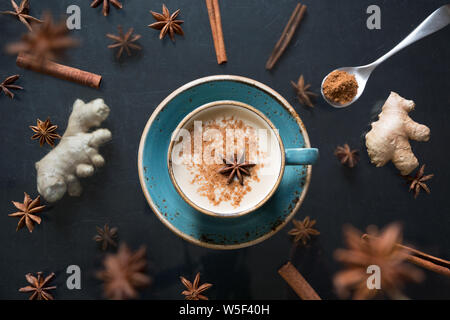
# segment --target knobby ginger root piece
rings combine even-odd
[[[372,128],[366,135],[366,145],[368,153],[372,163],[379,167],[384,166],[388,161],[392,161],[396,168],[400,171],[401,175],[409,175],[419,164],[410,146],[409,139],[420,141],[428,141],[430,137],[430,129],[426,126],[413,121],[407,114],[414,109],[415,105],[413,101],[404,99],[395,92],[391,92],[383,107],[378,120],[372,123]]]
[[[105,161],[103,157],[98,153],[98,147],[111,139],[111,132],[107,129],[98,129],[92,132],[88,132],[90,128],[99,126],[108,117],[110,110],[102,99],[96,99],[86,104],[83,101],[78,99],[74,103],[72,112],[69,118],[68,125],[60,143],[36,164],[37,174],[37,184],[38,192],[49,202],[54,202],[62,198],[67,191],[70,196],[79,196],[83,190],[77,177],[87,177],[93,175],[94,171],[94,167],[100,167],[104,165]]]

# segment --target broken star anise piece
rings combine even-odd
[[[414,198],[418,198],[417,197],[422,189],[424,189],[429,195],[431,192],[429,188],[425,182],[429,180],[434,177],[434,174],[424,175],[425,165],[422,165],[414,177],[410,176],[406,176],[405,178],[410,184],[409,190],[414,192]]]
[[[20,217],[16,230],[17,231],[24,227],[26,225],[29,231],[32,232],[34,227],[34,223],[41,224],[41,218],[34,214],[41,212],[45,207],[45,205],[40,206],[40,196],[33,200],[31,200],[30,196],[26,193],[24,193],[24,199],[23,203],[12,201],[13,205],[20,211],[8,215],[11,217]]]
[[[12,84],[14,83],[18,80],[20,76],[18,75],[13,75],[8,77],[4,80],[4,81],[0,83],[0,88],[2,91],[3,92],[12,99],[14,98],[14,93],[11,92],[12,89],[18,90],[22,90],[23,88],[17,85]]]
[[[359,160],[358,150],[352,150],[349,146],[348,144],[344,144],[344,146],[338,146],[335,151],[334,153],[338,158],[340,160],[341,164],[346,165],[351,168],[352,168],[356,165]]]
[[[118,228],[116,227],[110,228],[108,224],[105,224],[103,228],[97,227],[96,228],[98,234],[94,236],[94,240],[97,242],[101,242],[101,246],[102,250],[106,250],[109,244],[110,245],[116,247],[117,245],[116,241],[114,240],[117,236],[117,234]]]
[[[291,81],[291,84],[295,90],[299,101],[302,105],[305,105],[309,107],[314,107],[314,105],[311,100],[311,98],[317,97],[318,95],[308,90],[309,89],[311,85],[307,83],[305,86],[305,81],[303,75],[301,75],[296,83],[293,81]]]
[[[200,293],[202,293],[212,287],[212,284],[208,283],[205,283],[199,286],[200,277],[200,273],[197,273],[196,275],[193,283],[182,276],[180,277],[181,283],[185,286],[187,290],[182,291],[181,295],[184,295],[186,300],[207,300],[209,299],[205,296]]]
[[[371,298],[383,291],[394,299],[402,298],[401,289],[407,281],[420,282],[423,278],[423,273],[414,267],[406,263],[409,251],[398,246],[397,243],[402,243],[402,234],[400,224],[392,223],[380,232],[374,227],[368,228],[368,234],[372,236],[370,241],[361,238],[362,234],[355,228],[348,226],[344,229],[344,240],[347,245],[347,249],[337,249],[334,253],[335,259],[344,265],[345,269],[335,274],[333,282],[337,290],[338,295],[345,298],[352,294],[354,299],[358,300]],[[368,267],[375,265],[379,268],[380,284],[381,290],[375,290],[368,286],[368,278],[373,276],[369,273],[368,275]]]
[[[176,10],[171,16],[167,7],[163,4],[162,8],[163,12],[162,14],[151,11],[150,12],[157,22],[149,25],[149,27],[154,29],[161,30],[159,38],[163,39],[168,33],[172,41],[175,41],[175,33],[181,35],[185,35],[180,25],[185,21],[180,20],[176,20],[176,19],[180,12],[180,9]]]
[[[42,272],[37,272],[37,278],[30,273],[25,275],[26,280],[31,284],[18,290],[21,292],[33,292],[29,299],[30,300],[54,300],[53,296],[47,291],[56,289],[56,286],[46,286],[53,278],[56,275],[53,273],[44,278]]]
[[[97,278],[104,281],[104,295],[109,299],[117,300],[132,299],[137,298],[138,294],[137,289],[148,286],[151,282],[151,278],[144,272],[147,265],[146,258],[146,248],[143,246],[135,252],[131,251],[126,244],[121,244],[116,254],[109,254],[104,258],[103,263],[105,269],[97,273]]]
[[[14,0],[11,0],[11,4],[14,10],[15,11],[4,11],[0,12],[2,14],[6,14],[14,16],[18,19],[27,27],[29,31],[32,31],[32,28],[28,20],[29,20],[36,23],[41,23],[42,21],[28,14],[29,12],[29,1],[27,0],[22,0],[22,1],[19,7]]]
[[[227,184],[230,184],[233,180],[235,176],[238,178],[240,184],[242,185],[244,184],[243,179],[243,175],[250,176],[250,172],[248,169],[256,165],[245,160],[244,162],[245,153],[243,153],[238,160],[238,154],[234,154],[233,161],[228,161],[225,159],[223,159],[225,166],[217,171],[221,174],[228,174]]]
[[[30,138],[34,140],[38,138],[41,147],[47,142],[50,146],[54,147],[54,140],[57,139],[61,139],[61,136],[55,132],[58,127],[57,125],[52,125],[49,118],[48,117],[46,121],[42,121],[39,119],[37,119],[37,125],[35,126],[30,126],[30,128],[36,133]]]
[[[115,0],[95,0],[91,3],[90,7],[94,8],[98,7],[102,2],[103,4],[102,12],[104,16],[108,16],[109,12],[110,3],[115,7],[118,9],[122,9],[123,7],[121,3],[119,1]]]
[[[141,50],[142,48],[138,45],[134,43],[141,38],[141,35],[133,34],[134,30],[133,27],[129,29],[125,35],[121,26],[118,26],[119,35],[107,34],[106,36],[116,42],[108,46],[109,49],[119,48],[116,57],[118,60],[122,55],[124,49],[130,57],[132,51],[129,49]]]
[[[69,31],[66,25],[65,19],[55,23],[50,13],[45,13],[43,17],[43,22],[33,26],[33,30],[23,35],[20,42],[10,44],[6,47],[6,51],[10,54],[28,53],[34,57],[39,63],[43,63],[46,60],[53,60],[61,57],[66,49],[76,46],[78,42],[67,35]]]
[[[305,245],[306,245],[308,240],[309,240],[311,235],[317,236],[321,233],[317,230],[312,227],[316,224],[316,220],[310,220],[310,216],[306,216],[303,221],[293,219],[294,228],[289,231],[288,234],[294,236],[294,240],[293,241],[298,244],[300,241]]]

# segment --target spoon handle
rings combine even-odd
[[[380,58],[373,63],[372,62],[372,66],[375,67],[384,61],[404,48],[417,41],[447,26],[450,22],[450,3],[441,7],[435,11],[429,16],[413,31],[402,41],[395,47],[390,51]]]

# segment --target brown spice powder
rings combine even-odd
[[[345,104],[351,102],[356,95],[358,90],[358,84],[354,75],[352,75],[344,71],[335,70],[328,76],[324,82],[323,87],[323,92],[327,99],[333,102],[340,104]]]
[[[227,176],[218,172],[225,164],[208,164],[204,162],[200,164],[192,163],[186,164],[187,168],[194,177],[191,183],[199,186],[197,190],[200,195],[207,197],[210,202],[216,206],[223,202],[228,202],[234,207],[238,207],[245,195],[251,191],[250,181],[254,181],[259,182],[258,171],[264,164],[258,164],[251,168],[251,176],[244,179],[244,183],[242,186],[236,179],[229,184],[227,182]],[[226,141],[226,129],[238,129],[245,133],[245,141],[246,159],[250,159],[254,156],[259,157],[260,153],[255,147],[257,144],[256,130],[250,126],[246,125],[243,121],[232,117],[225,119],[207,122],[203,124],[203,133],[209,129],[217,129],[222,133],[224,150],[227,150]],[[202,141],[202,146],[203,150],[213,142],[211,141]],[[249,150],[256,150],[254,155],[249,155]],[[234,146],[238,145],[238,137],[235,137]],[[192,140],[192,151],[194,151],[193,138]],[[193,137],[193,127],[190,131]],[[236,151],[241,152],[241,150]]]

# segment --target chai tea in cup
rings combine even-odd
[[[217,101],[200,107],[187,115],[177,128],[172,137],[168,157],[169,173],[176,188],[185,201],[198,210],[209,215],[223,217],[235,217],[254,211],[265,203],[275,191],[279,184],[283,175],[285,158],[283,145],[277,130],[266,116],[251,106],[235,101]]]

